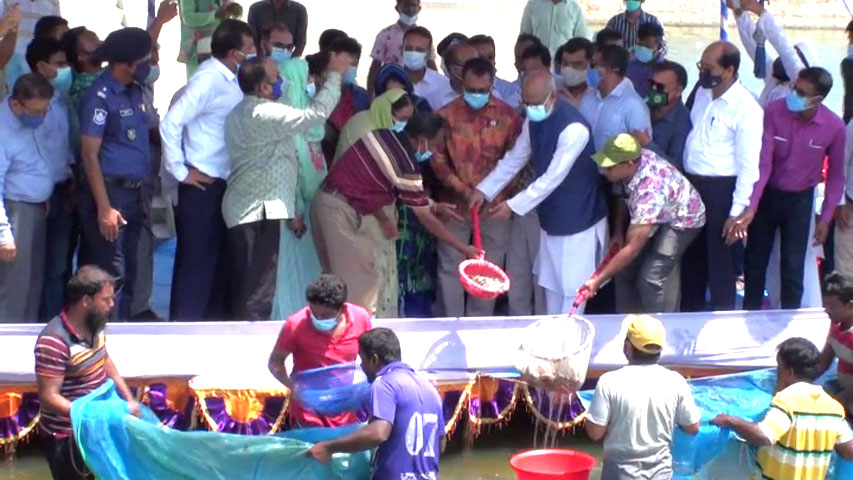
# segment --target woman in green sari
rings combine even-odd
[[[390,129],[398,133],[403,131],[407,121],[414,114],[414,105],[410,96],[403,89],[391,89],[374,99],[369,110],[358,113],[349,120],[340,134],[334,160],[335,162],[356,142],[363,136],[372,131],[382,129]],[[375,318],[394,318],[398,316],[399,288],[396,252],[397,226],[397,211],[395,203],[385,207],[377,217],[379,227],[370,233],[376,242],[377,248],[375,255],[378,270],[381,276],[380,289],[374,314]]]
[[[276,289],[272,313],[272,319],[284,319],[304,307],[306,286],[320,275],[321,269],[315,248],[310,234],[305,234],[311,229],[309,212],[315,194],[327,173],[326,162],[320,143],[325,133],[324,121],[302,133],[293,133],[293,140],[299,164],[297,184],[297,197],[296,208],[298,217],[292,221],[282,223],[278,261]],[[304,59],[290,59],[279,68],[287,90],[278,101],[303,110],[309,106],[314,90],[308,86],[322,84],[322,78],[312,78],[309,74],[308,64]]]
[[[181,42],[177,61],[186,64],[187,78],[191,77],[201,63],[211,56],[211,40],[213,32],[222,20],[228,18],[234,18],[238,19],[242,17],[242,6],[230,0],[180,0],[179,9],[181,24]]]

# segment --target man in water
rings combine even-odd
[[[779,344],[777,356],[777,386],[769,410],[761,422],[755,423],[722,413],[710,422],[714,425],[731,429],[750,444],[759,446],[756,476],[768,480],[824,478],[831,460],[833,450],[846,460],[853,460],[853,433],[845,419],[843,406],[814,382],[819,376],[819,351],[809,340],[802,338],[791,338]]]
[[[40,429],[45,447],[45,453],[54,480],[83,480],[89,478],[85,465],[72,437],[70,414],[71,402],[97,389],[109,378],[113,380],[119,393],[128,401],[128,410],[135,415],[141,415],[139,407],[108,353],[105,344],[104,328],[114,306],[115,279],[96,266],[83,266],[74,275],[68,283],[65,291],[66,303],[61,313],[50,321],[40,333],[35,346],[35,367],[40,405]]]
[[[693,399],[689,385],[681,375],[658,365],[665,340],[665,329],[659,319],[646,315],[630,315],[623,320],[628,328],[623,350],[630,364],[616,371],[605,373],[599,380],[584,425],[586,432],[593,441],[604,440],[604,462],[601,478],[609,480],[631,480],[640,478],[650,480],[671,479],[673,474],[671,448],[674,426],[679,425],[685,433],[692,435],[698,433],[701,414]]]
[[[384,480],[409,478],[437,480],[439,467],[439,456],[445,445],[444,422],[441,397],[433,385],[426,379],[417,375],[410,365],[401,362],[401,351],[398,337],[388,328],[375,328],[363,334],[359,339],[359,353],[363,369],[371,383],[371,397],[368,409],[370,416],[369,423],[351,434],[335,440],[317,443],[308,452],[310,456],[324,464],[330,464],[332,453],[357,452],[378,447],[374,455],[372,480]]]
[[[824,308],[831,321],[830,331],[824,348],[820,355],[818,372],[818,376],[826,372],[837,356],[839,361],[838,366],[838,385],[840,389],[839,393],[834,395],[845,407],[849,416],[853,416],[853,277],[837,272],[833,272],[825,279]]]

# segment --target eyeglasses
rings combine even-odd
[[[658,92],[665,93],[665,89],[666,89],[665,85],[655,81],[652,79],[648,79],[648,82],[650,86],[651,90],[653,90]]]

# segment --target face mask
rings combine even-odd
[[[64,94],[67,94],[69,91],[73,81],[72,71],[70,66],[66,66],[57,69],[57,75],[51,82],[53,86]]]
[[[465,92],[463,96],[464,100],[472,109],[477,110],[481,109],[486,106],[489,101],[489,94],[485,93],[477,93]]]
[[[140,84],[144,85],[152,69],[150,62],[146,61],[146,62],[139,64],[134,71],[132,76],[133,80]]]
[[[318,319],[313,312],[310,315],[313,326],[318,330],[325,332],[329,332],[335,329],[338,323],[338,316],[324,319]]]
[[[626,10],[629,12],[634,12],[640,9],[641,7],[642,2],[639,0],[626,0],[625,2],[626,6]]]
[[[281,96],[282,95],[283,83],[283,78],[279,77],[276,82],[272,85],[273,92],[272,93],[274,100],[278,100]]]
[[[153,86],[153,85],[159,78],[160,74],[160,70],[159,65],[154,64],[156,65],[152,65],[149,74],[144,83],[149,86]]]
[[[412,26],[416,23],[417,17],[417,15],[411,16],[407,15],[403,13],[399,13],[399,22],[407,26]]]
[[[251,59],[256,58],[256,53],[253,53],[247,54],[243,52],[238,50],[238,54],[239,53],[244,56],[244,60],[243,61],[238,63],[237,67],[238,72],[240,68],[244,62]]]
[[[44,116],[34,116],[27,114],[25,111],[20,117],[20,121],[28,128],[34,129],[37,128],[44,122],[45,118]]]
[[[279,66],[283,65],[292,58],[292,52],[286,49],[275,47],[273,47],[271,51],[270,58]]]
[[[589,68],[587,76],[587,84],[592,88],[597,89],[601,81],[601,77],[597,70],[593,68]]]
[[[427,162],[431,159],[432,155],[431,151],[428,150],[424,152],[415,152],[415,158],[418,163],[423,163]]]
[[[809,98],[798,95],[795,91],[791,91],[786,98],[787,108],[792,112],[796,113],[800,113],[808,110],[811,106],[811,102]]]
[[[718,75],[712,75],[709,70],[702,70],[700,73],[698,83],[702,88],[711,89],[716,87],[722,83],[722,77]]]
[[[640,45],[636,45],[634,53],[637,60],[642,63],[649,63],[653,61],[655,56],[655,52],[653,49]]]
[[[402,132],[405,128],[407,124],[407,121],[405,121],[395,120],[393,126],[391,127],[392,131],[398,133]]]
[[[356,79],[357,71],[356,67],[348,67],[343,74],[343,78],[342,81],[344,85],[352,85],[356,83]]]
[[[546,106],[551,97],[550,95],[546,99],[544,103],[539,105],[530,105],[526,106],[526,111],[528,119],[533,122],[540,122],[546,119],[551,113]]]
[[[564,84],[569,87],[576,87],[588,82],[588,69],[576,69],[568,66],[561,68],[561,76]]]
[[[426,64],[426,52],[410,51],[403,51],[403,61],[405,68],[411,71],[419,71],[425,68]]]
[[[315,83],[311,82],[313,83],[308,83],[306,86],[306,93],[310,99],[316,95],[316,87]]]
[[[668,104],[668,97],[667,93],[650,90],[648,94],[647,105],[651,108],[657,108],[662,107]]]

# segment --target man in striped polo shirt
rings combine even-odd
[[[108,377],[113,379],[119,392],[128,402],[129,412],[140,415],[139,407],[106,351],[104,328],[114,306],[114,279],[104,271],[94,266],[82,266],[71,279],[66,286],[66,304],[59,316],[52,319],[41,332],[35,345],[35,371],[37,378],[40,406],[40,429],[46,447],[45,452],[54,480],[79,480],[91,478],[72,438],[70,411],[72,401],[87,394],[102,385]]]
[[[777,356],[777,393],[772,399],[769,411],[761,422],[753,423],[725,414],[718,415],[711,423],[722,428],[730,428],[751,444],[760,446],[756,463],[757,469],[752,478],[775,480],[807,480],[824,479],[834,451],[846,460],[853,460],[853,433],[845,419],[844,408],[818,385],[812,384],[818,376],[819,351],[809,340],[802,338],[791,338],[779,344]]]
[[[836,272],[832,272],[825,280],[824,307],[826,312],[830,319],[831,324],[825,347],[821,353],[818,373],[823,374],[831,365],[834,359],[838,357],[838,381],[839,391],[833,395],[844,405],[849,416],[853,416],[853,277]]]

